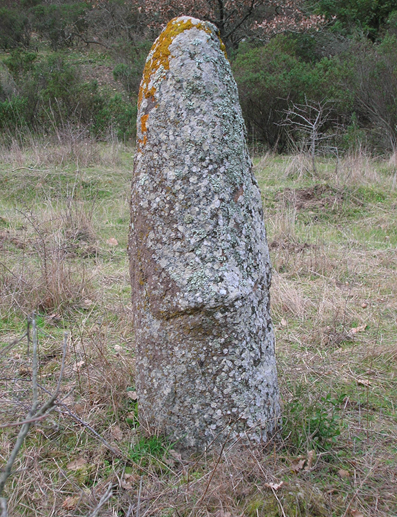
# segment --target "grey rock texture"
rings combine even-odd
[[[267,439],[276,427],[279,416],[279,400],[274,349],[274,336],[269,309],[270,267],[260,194],[245,141],[245,128],[238,100],[237,87],[215,26],[186,16],[171,21],[154,44],[147,60],[140,91],[138,119],[138,145],[133,174],[129,249],[135,334],[137,346],[137,384],[139,415],[143,425],[167,435],[184,446],[202,449],[214,440],[220,443],[228,437],[247,436],[258,441]]]

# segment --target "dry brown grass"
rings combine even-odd
[[[273,442],[263,447],[226,443],[222,452],[213,449],[202,455],[182,454],[162,437],[149,437],[137,423],[134,395],[134,349],[126,250],[130,159],[120,155],[117,169],[103,161],[96,170],[82,165],[58,166],[63,160],[40,157],[40,172],[20,169],[3,193],[0,234],[1,343],[7,344],[23,333],[26,314],[34,308],[39,312],[40,362],[41,386],[51,391],[59,370],[62,330],[70,331],[67,365],[62,391],[63,405],[33,428],[6,491],[12,516],[91,516],[111,485],[113,493],[98,511],[98,516],[150,516],[285,517],[304,516],[383,517],[397,515],[396,483],[397,395],[396,376],[397,284],[394,280],[397,267],[397,198],[392,188],[394,162],[377,162],[365,156],[349,157],[340,164],[336,178],[334,162],[320,161],[317,179],[306,173],[301,159],[266,156],[255,166],[264,197],[267,229],[274,271],[271,297],[283,407],[283,429]],[[22,419],[30,400],[30,358],[24,341],[0,358],[0,424]],[[16,428],[0,429],[0,459],[5,460],[15,440]],[[28,167],[33,151],[23,150],[18,167]],[[26,171],[26,198],[22,198],[19,180]],[[50,307],[42,306],[47,292],[54,293]],[[16,160],[9,155],[8,170],[15,170]],[[106,244],[110,237],[116,238],[118,245]],[[48,283],[43,268],[46,254]],[[42,185],[33,191],[34,182]]]
[[[126,148],[115,139],[110,139],[110,144],[104,145],[90,138],[85,131],[78,132],[74,129],[65,128],[64,132],[59,130],[55,136],[38,138],[35,134],[23,142],[14,139],[7,145],[0,146],[0,161],[15,168],[27,166],[32,169],[54,166],[63,167],[74,163],[77,169],[98,165],[108,167],[120,165],[120,152]]]

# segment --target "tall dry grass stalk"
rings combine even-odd
[[[312,175],[312,167],[310,155],[302,153],[298,153],[289,158],[288,158],[287,162],[284,167],[284,178],[293,178],[300,179],[308,174]]]
[[[357,185],[361,184],[366,185],[377,183],[381,180],[377,171],[374,159],[361,150],[355,153],[345,156],[340,162],[337,178],[337,181],[343,184],[350,185]]]
[[[272,312],[277,320],[292,316],[295,319],[301,322],[305,321],[308,315],[309,307],[313,304],[310,300],[304,293],[295,280],[291,281],[274,271],[272,277],[271,300]]]
[[[394,151],[390,157],[388,164],[389,166],[392,170],[392,178],[393,176],[392,183],[392,189],[395,190],[397,186],[397,150],[394,150]]]
[[[15,168],[23,166],[27,164],[32,168],[39,168],[51,166],[65,166],[74,163],[77,169],[85,168],[98,165],[106,167],[116,166],[120,166],[120,154],[127,147],[115,139],[105,145],[90,137],[86,133],[76,134],[72,131],[49,137],[42,137],[35,135],[28,136],[23,142],[13,139],[10,144],[0,146],[0,160],[4,163],[9,164]]]
[[[0,260],[0,290],[2,295],[0,304],[3,315],[9,311],[21,310],[26,315],[32,311],[61,312],[80,305],[85,298],[94,297],[90,292],[90,275],[83,261],[78,258],[97,254],[95,231],[93,225],[94,204],[89,212],[76,200],[69,198],[66,207],[48,200],[45,207],[26,208],[18,211],[18,221],[23,224],[23,233],[12,228],[1,233],[4,256]],[[15,247],[18,251],[18,257],[13,258]]]

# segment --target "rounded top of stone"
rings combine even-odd
[[[172,19],[170,22],[171,23],[177,23],[181,21],[184,22],[186,22],[190,20],[192,24],[197,25],[202,23],[204,22],[196,18],[190,16],[186,16],[184,15]]]
[[[180,35],[186,31],[193,29],[201,30],[212,36],[219,39],[220,50],[226,55],[226,50],[225,46],[221,40],[217,29],[212,23],[188,16],[181,16],[171,20],[155,41],[147,58],[140,87],[138,99],[138,107],[140,106],[143,99],[146,98],[154,97],[157,90],[158,84],[165,75],[169,69],[169,61],[172,57],[170,47],[174,40]]]

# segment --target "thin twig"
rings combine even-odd
[[[5,428],[14,427],[22,425],[34,423],[43,420],[48,416],[50,412],[57,408],[53,407],[45,414],[31,419],[30,419],[19,422],[13,422],[5,424],[0,425],[0,429]]]
[[[138,496],[137,508],[136,517],[139,517],[140,509],[141,494],[143,481],[143,476],[141,476],[140,482],[140,486]]]
[[[113,483],[109,483],[107,490],[101,498],[96,508],[95,509],[88,517],[97,517],[99,511],[105,503],[109,500],[112,495],[113,491]]]
[[[224,441],[221,448],[217,461],[205,488],[205,489],[202,495],[195,505],[193,509],[193,513],[196,507],[198,507],[205,497],[207,493],[212,480],[215,473],[222,457],[224,449],[229,438],[232,428],[229,431],[228,435]]]
[[[10,343],[5,347],[1,350],[0,357],[0,359],[15,346],[21,341],[28,335],[26,331],[21,337],[16,339]]]
[[[274,488],[271,488],[272,491],[274,496],[275,497],[278,504],[282,513],[283,517],[287,517],[284,511],[283,507],[279,498],[278,497]]]
[[[6,499],[1,497],[0,500],[0,511],[1,509],[0,517],[8,517],[7,508],[7,503]]]
[[[1,517],[7,516],[7,505],[6,501],[2,496],[4,489],[6,483],[11,474],[12,468],[20,449],[23,444],[31,426],[34,421],[41,417],[45,417],[47,413],[55,404],[56,399],[59,393],[65,364],[67,345],[67,334],[64,335],[63,354],[61,368],[55,393],[41,407],[38,398],[38,345],[36,321],[34,315],[31,320],[32,326],[32,342],[33,346],[32,355],[32,406],[26,417],[26,422],[23,423],[17,438],[16,442],[4,469],[0,474],[0,498],[2,513]]]

